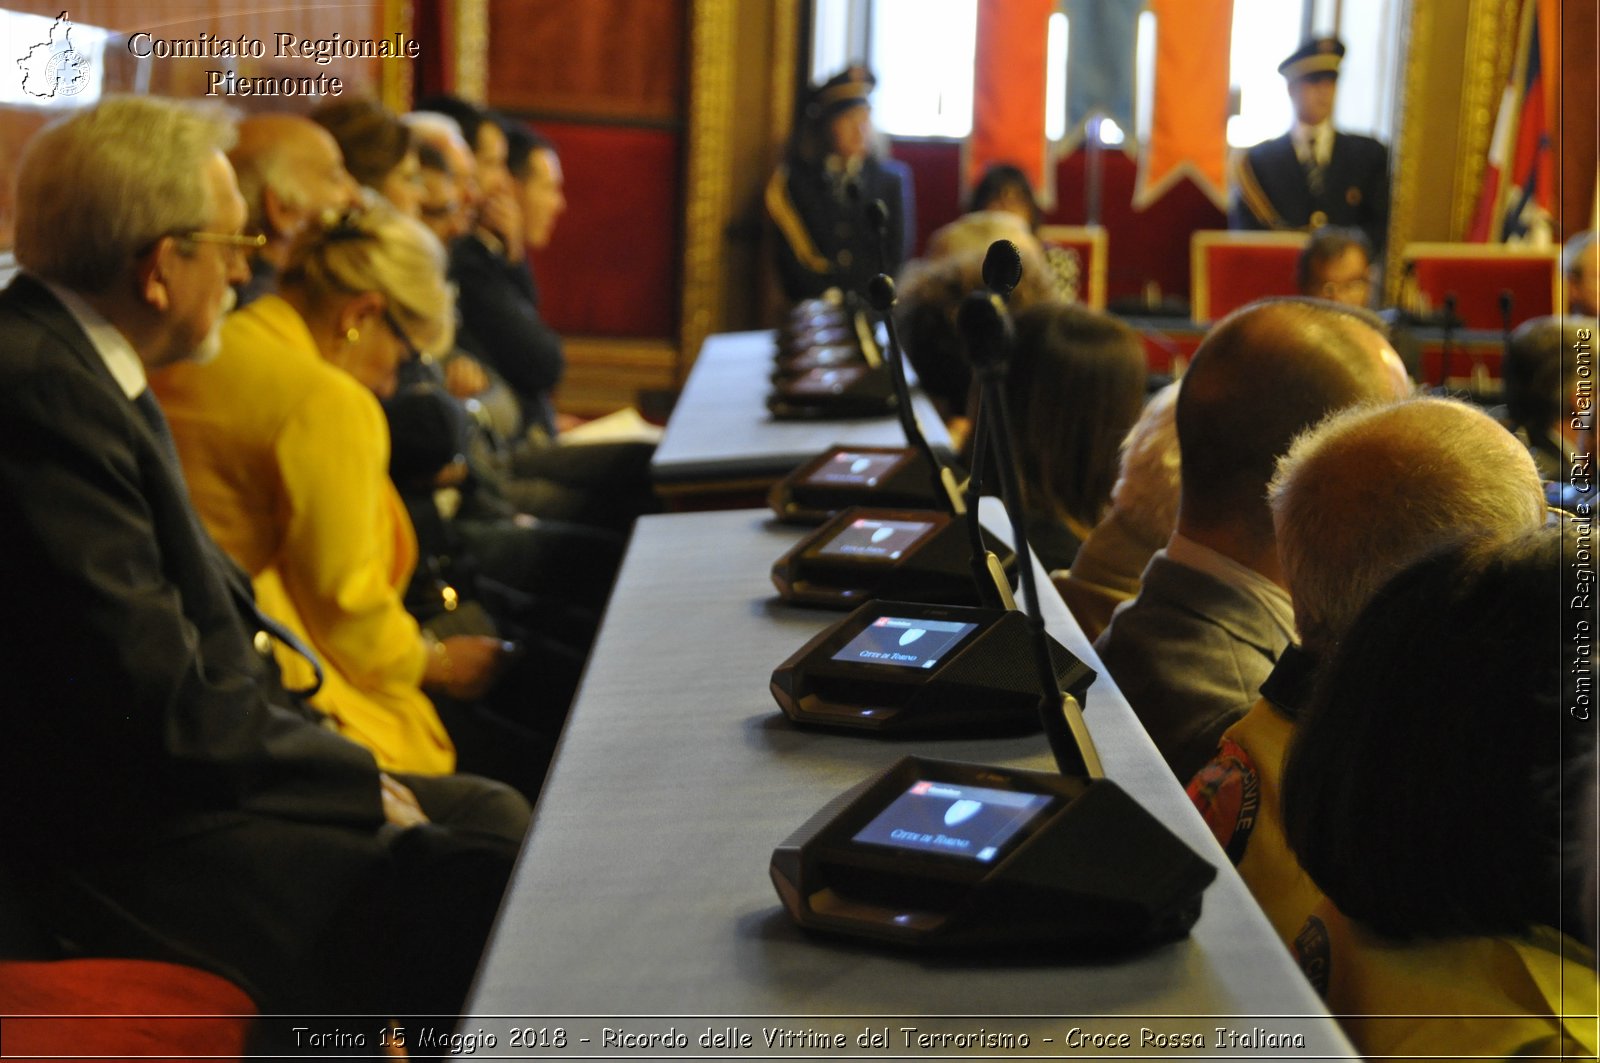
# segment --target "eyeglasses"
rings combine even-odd
[[[267,244],[267,237],[263,234],[232,234],[196,230],[169,234],[180,243],[190,245],[184,253],[191,253],[195,244],[204,243],[216,244],[228,249],[230,265],[237,260],[243,259],[247,264],[249,252],[262,248]]]

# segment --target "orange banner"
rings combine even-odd
[[[970,189],[988,165],[1007,162],[1022,168],[1044,201],[1050,199],[1053,189],[1047,179],[1047,147],[1045,127],[1047,31],[1054,0],[978,0],[972,132],[966,144],[963,189]]]
[[[1227,127],[1232,16],[1233,0],[1150,0],[1149,8],[1156,16],[1156,55],[1151,132],[1141,163],[1133,201],[1135,209],[1144,209],[1185,176],[1194,182],[1220,209],[1226,209]]]

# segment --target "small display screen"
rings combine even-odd
[[[861,843],[954,856],[985,863],[994,861],[1018,833],[1048,809],[1052,799],[1047,795],[1002,790],[969,785],[918,780],[874,818],[851,840]]]
[[[864,366],[848,366],[838,368],[814,369],[795,379],[787,388],[791,393],[810,395],[840,394],[866,371]]]
[[[927,535],[935,526],[932,522],[906,521],[860,518],[853,521],[818,550],[818,556],[890,561],[898,560],[913,546]]]
[[[958,643],[978,627],[971,623],[883,616],[876,619],[833,656],[832,660],[839,662],[877,664],[916,669],[931,669]]]
[[[893,453],[864,453],[852,451],[837,451],[801,481],[808,485],[841,485],[874,487],[909,458],[909,452]]]

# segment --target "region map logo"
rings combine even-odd
[[[89,84],[89,59],[72,47],[70,36],[72,24],[66,11],[62,11],[52,25],[47,39],[32,46],[16,65],[23,71],[22,90],[30,95],[44,99],[75,95],[83,91]]]

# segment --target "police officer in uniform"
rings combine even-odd
[[[786,297],[792,301],[817,297],[832,287],[858,293],[879,270],[893,275],[908,255],[906,218],[913,216],[911,175],[906,165],[872,154],[869,95],[876,80],[864,67],[852,66],[811,89],[784,161],[769,179],[765,194],[766,209],[776,228],[777,267]],[[888,208],[888,233],[882,253],[876,236],[865,215],[865,205],[880,198]]]
[[[1370,137],[1335,132],[1331,124],[1339,67],[1346,49],[1336,38],[1323,38],[1306,42],[1279,66],[1296,114],[1291,132],[1253,147],[1236,160],[1233,174],[1236,196],[1228,217],[1231,229],[1312,231],[1327,225],[1361,228],[1380,260],[1386,237],[1389,202],[1388,154],[1385,145]]]

